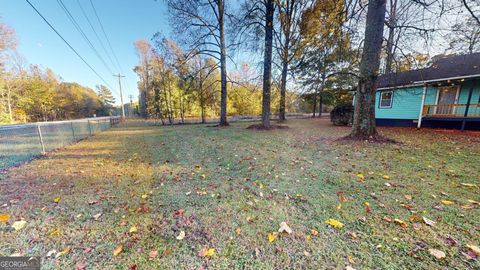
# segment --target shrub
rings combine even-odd
[[[332,123],[337,126],[343,126],[350,125],[352,122],[354,110],[354,107],[350,104],[342,104],[334,107],[330,114],[330,118]]]

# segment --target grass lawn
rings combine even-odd
[[[0,214],[9,214],[9,221],[0,222],[0,257],[15,254],[42,256],[44,269],[342,269],[348,266],[358,269],[480,269],[480,258],[468,245],[480,246],[480,135],[426,130],[382,128],[382,133],[402,143],[393,145],[341,142],[335,140],[349,133],[349,128],[331,126],[327,120],[309,120],[288,120],[290,128],[266,132],[245,129],[250,123],[237,123],[226,129],[195,125],[167,127],[147,126],[136,123],[106,131],[86,140],[9,171],[0,177]],[[280,222],[286,222],[293,232],[277,234]],[[22,219],[27,222],[24,228],[15,231],[10,225]],[[329,219],[334,219],[344,224],[340,229],[324,223]],[[430,253],[445,252],[445,258],[437,258]]]

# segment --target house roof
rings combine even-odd
[[[447,56],[439,57],[433,61],[430,67],[422,69],[393,73],[380,76],[377,82],[377,88],[392,88],[402,86],[421,84],[428,82],[432,82],[441,81],[449,79],[458,79],[476,77],[480,77],[480,53],[472,53],[474,54]]]

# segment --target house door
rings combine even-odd
[[[437,106],[436,114],[445,115],[450,115],[455,113],[455,106],[450,106],[457,103],[458,93],[459,87],[457,86],[452,86],[450,87],[443,87],[439,88],[437,103],[440,106]]]

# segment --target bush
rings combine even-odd
[[[352,122],[354,110],[354,107],[350,104],[342,104],[334,107],[330,114],[331,121],[334,125],[339,126],[343,126],[350,125]]]

